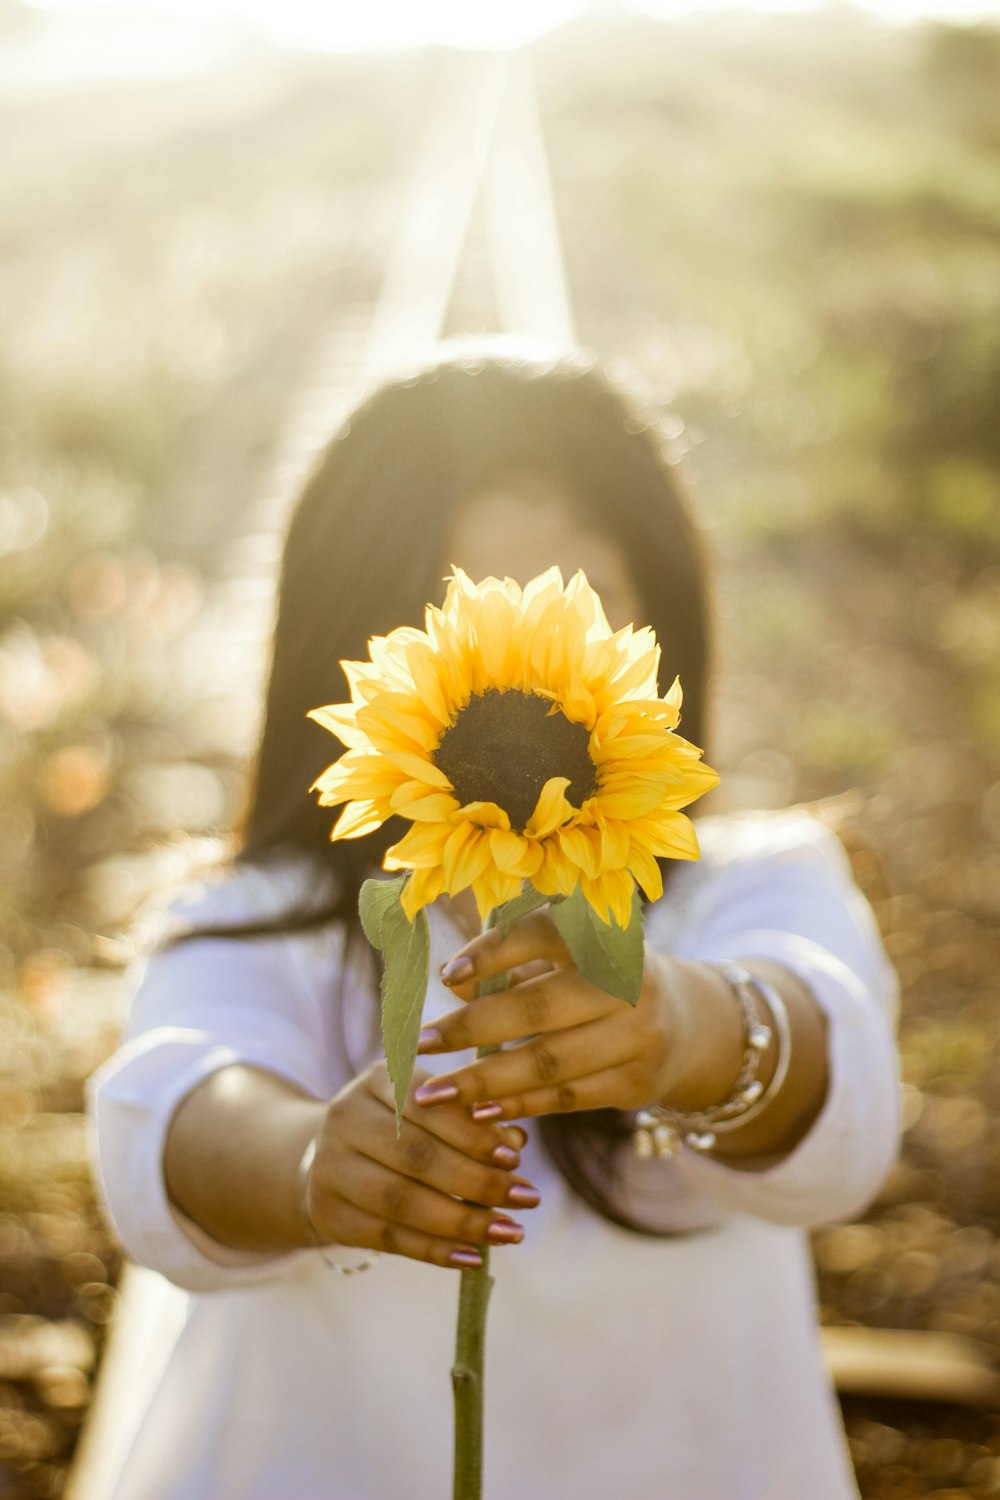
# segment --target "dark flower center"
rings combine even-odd
[[[508,814],[512,827],[520,833],[533,813],[542,787],[553,775],[570,778],[566,798],[577,807],[596,791],[595,769],[588,752],[589,733],[584,725],[570,721],[561,711],[550,715],[551,701],[532,694],[491,688],[471,698],[444,734],[434,754],[434,763],[449,779],[460,802],[485,801],[496,803]]]

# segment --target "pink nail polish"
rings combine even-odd
[[[443,1036],[439,1029],[432,1027],[420,1029],[418,1041],[418,1052],[426,1053],[440,1049],[443,1044]]]
[[[442,1103],[457,1097],[459,1092],[457,1086],[442,1080],[428,1080],[422,1084],[415,1090],[414,1097],[417,1103],[428,1105]]]
[[[524,1237],[524,1230],[523,1226],[512,1221],[498,1220],[490,1224],[487,1233],[487,1239],[494,1244],[511,1244],[520,1243]]]
[[[481,1267],[483,1263],[481,1255],[475,1251],[454,1250],[449,1257],[449,1263],[458,1267],[471,1269]]]
[[[541,1201],[541,1195],[537,1189],[531,1185],[515,1183],[508,1192],[505,1202],[515,1208],[529,1208],[537,1206]]]
[[[484,1101],[474,1105],[471,1112],[474,1120],[481,1122],[495,1120],[501,1117],[503,1113],[503,1105],[490,1101]]]
[[[440,974],[444,983],[449,985],[461,983],[471,978],[473,971],[473,962],[468,956],[460,956],[449,961],[441,967]]]
[[[492,1161],[499,1166],[506,1169],[512,1169],[517,1166],[520,1160],[520,1154],[515,1148],[502,1144],[497,1146],[492,1154]]]

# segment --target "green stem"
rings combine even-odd
[[[453,1500],[481,1500],[482,1488],[483,1413],[486,1316],[493,1280],[489,1273],[489,1245],[480,1245],[482,1266],[460,1272],[460,1292],[455,1357],[451,1372],[454,1403],[454,1445]],[[505,972],[479,982],[479,994],[488,994],[507,987],[507,976]],[[495,1044],[475,1049],[477,1059],[500,1050]],[[498,912],[494,909],[487,918],[483,930],[491,930]]]
[[[489,1247],[480,1247],[483,1260],[481,1267],[460,1272],[461,1281],[455,1359],[451,1372],[454,1402],[455,1431],[453,1500],[482,1500],[483,1388],[486,1312],[493,1281],[489,1273]]]

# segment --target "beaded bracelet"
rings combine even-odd
[[[318,1138],[314,1136],[307,1145],[299,1164],[297,1175],[297,1203],[300,1220],[311,1244],[324,1251],[333,1242],[323,1241],[318,1235],[309,1213],[307,1192],[309,1175],[315,1155]],[[323,1258],[332,1271],[342,1275],[350,1275],[366,1271],[375,1265],[380,1257],[380,1252],[375,1251],[359,1264],[351,1266],[345,1266],[333,1261],[324,1253]]]
[[[718,1133],[741,1127],[766,1109],[783,1085],[790,1062],[791,1037],[786,1007],[775,988],[734,961],[725,960],[709,965],[719,971],[730,983],[745,1023],[745,1050],[740,1072],[728,1098],[720,1104],[689,1113],[656,1104],[636,1112],[632,1146],[639,1159],[673,1157],[681,1143],[704,1153],[716,1146]],[[768,1004],[778,1037],[778,1053],[775,1069],[766,1090],[756,1074],[772,1036],[772,1028],[761,1021],[755,1005],[755,991]]]

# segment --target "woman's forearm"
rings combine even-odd
[[[779,965],[764,960],[746,959],[743,966],[774,987],[787,1007],[791,1042],[789,1070],[770,1106],[743,1127],[719,1133],[711,1155],[747,1170],[761,1170],[776,1163],[802,1140],[822,1108],[829,1087],[826,1019],[807,985],[797,975]],[[682,1046],[688,1064],[675,1090],[660,1102],[671,1108],[694,1112],[728,1098],[744,1056],[744,1025],[729,984],[710,964],[671,958],[664,981],[673,986],[682,1020]],[[771,1042],[763,1055],[758,1076],[766,1088],[777,1064],[778,1039],[773,1026]]]
[[[311,1136],[321,1127],[327,1106],[278,1075],[264,1069],[241,1064],[227,1066],[211,1074],[180,1102],[171,1122],[164,1147],[163,1171],[168,1194],[173,1203],[216,1241],[238,1249],[281,1250],[307,1245],[295,1202],[296,1166]]]

